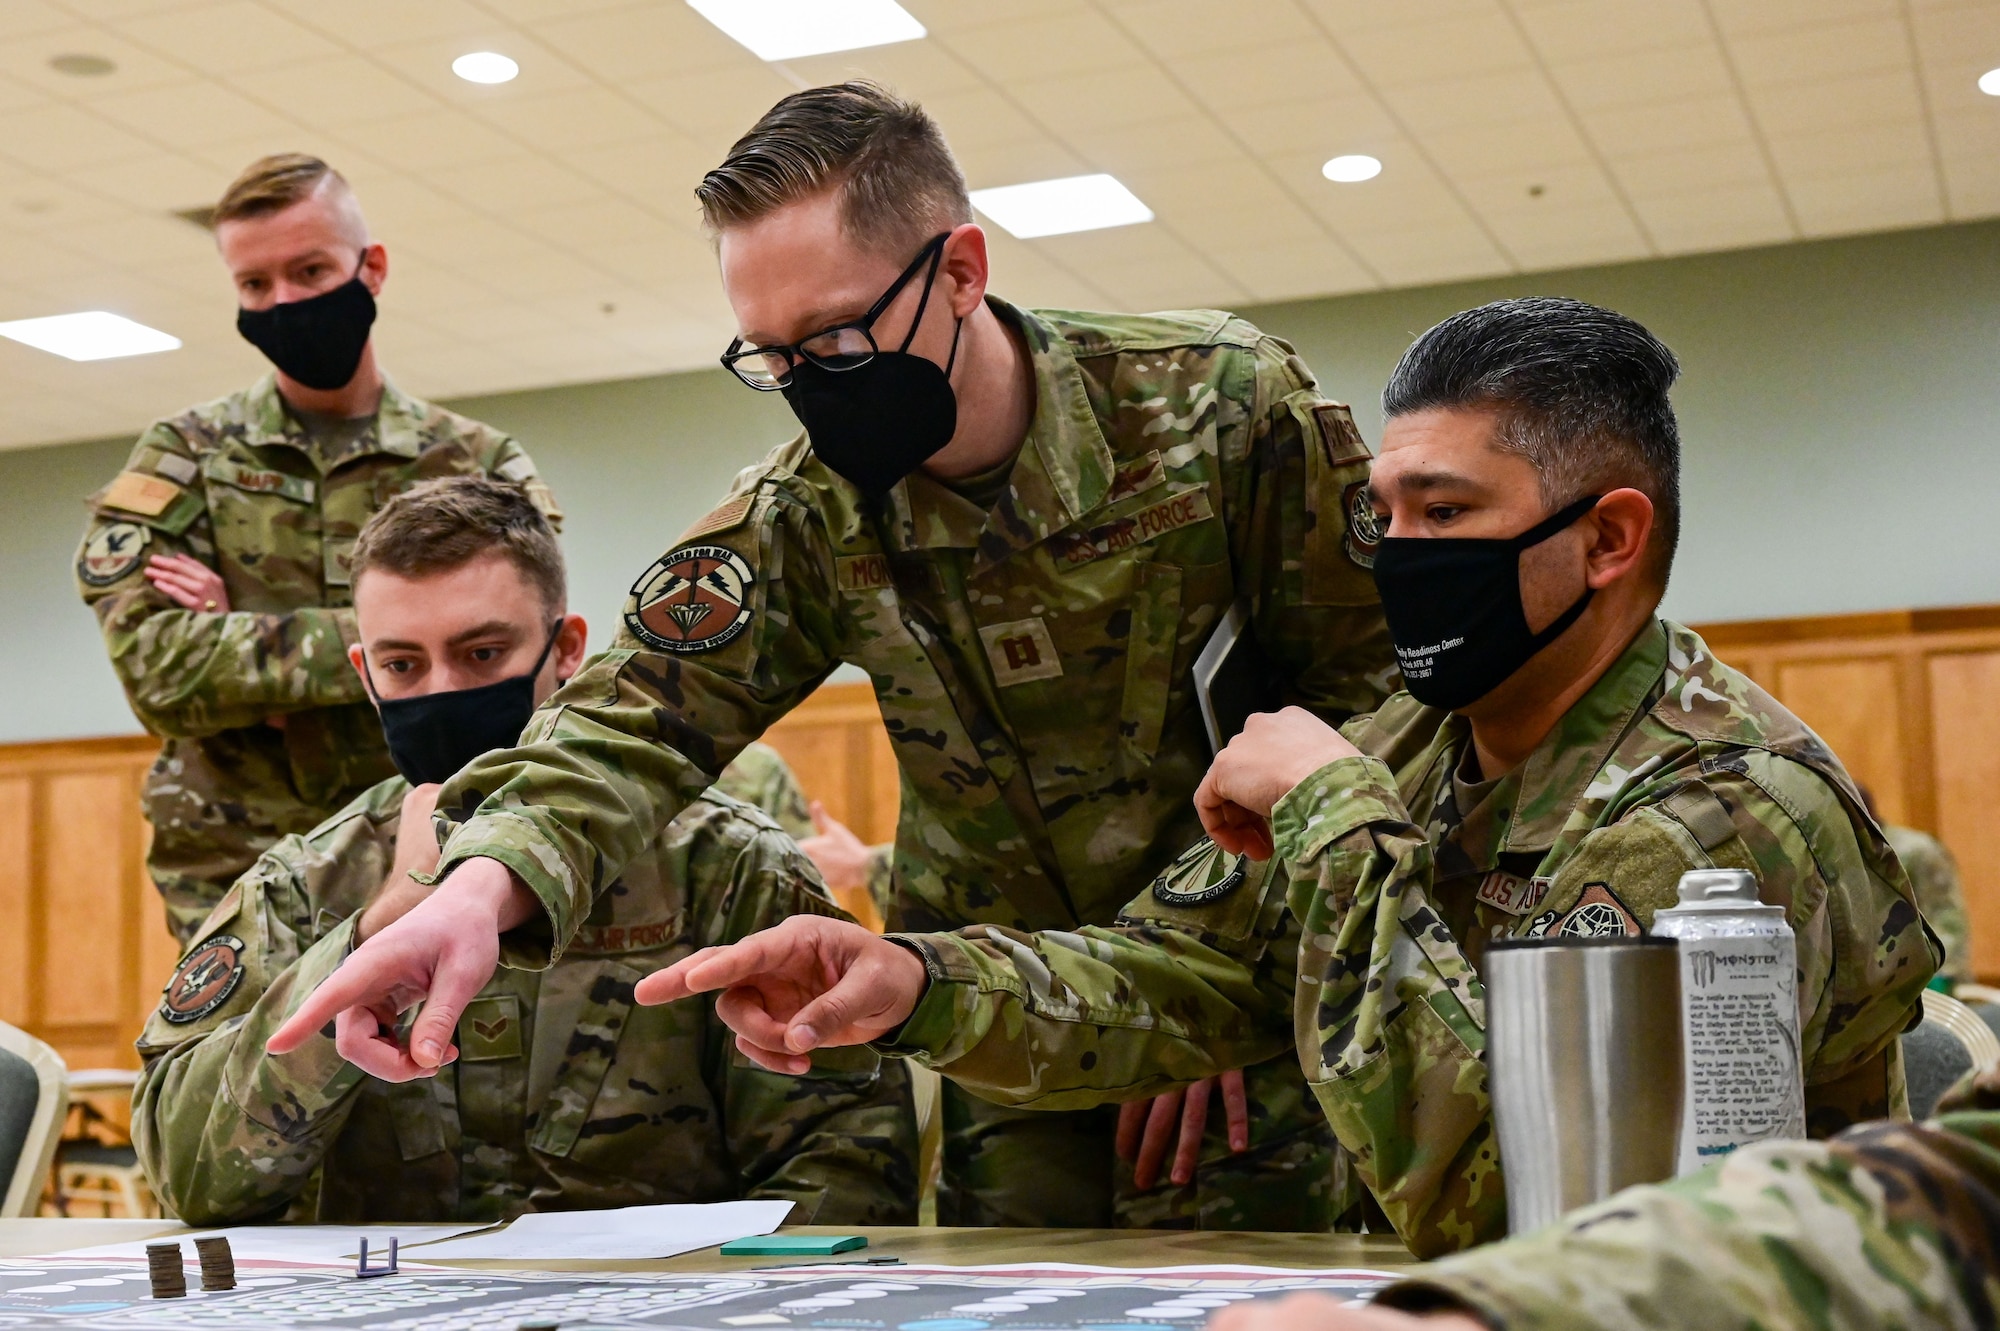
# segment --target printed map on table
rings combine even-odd
[[[192,1269],[185,1299],[152,1299],[144,1262],[66,1259],[0,1261],[0,1327],[34,1324],[84,1331],[100,1328],[337,1328],[349,1331],[514,1331],[524,1323],[558,1324],[567,1331],[600,1328],[702,1331],[1154,1331],[1194,1331],[1213,1310],[1231,1303],[1311,1288],[1344,1298],[1363,1298],[1393,1276],[1362,1270],[1305,1271],[1223,1266],[1134,1270],[1049,1264],[1001,1267],[855,1267],[721,1274],[562,1274],[409,1268],[397,1275],[363,1280],[338,1267],[239,1262],[235,1291],[204,1294]]]

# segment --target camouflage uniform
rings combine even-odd
[[[795,840],[802,840],[815,834],[805,794],[788,764],[776,750],[763,743],[753,743],[746,746],[726,768],[713,787],[764,812]]]
[[[374,1080],[344,1062],[326,1038],[282,1058],[265,1055],[265,1040],[352,949],[357,918],[392,864],[406,781],[390,778],[306,837],[287,837],[263,855],[203,926],[138,1043],[146,1065],[134,1098],[134,1140],[156,1189],[173,1212],[198,1225],[280,1217],[300,1221],[495,1220],[528,1211],[764,1197],[799,1201],[793,1220],[851,1224],[915,1223],[915,1126],[907,1071],[864,1050],[833,1051],[802,1081],[761,1071],[742,1058],[709,1003],[635,1007],[634,982],[694,950],[773,926],[792,913],[836,914],[804,856],[763,815],[719,793],[695,802],[608,886],[561,963],[543,972],[502,970],[465,1011],[456,1038],[461,1056],[436,1077],[399,1085]]]
[[[280,837],[307,831],[393,770],[378,722],[344,650],[354,639],[347,556],[362,524],[394,494],[425,478],[484,472],[522,483],[554,522],[561,517],[522,446],[496,430],[385,387],[374,426],[332,457],[285,408],[271,375],[253,387],[151,425],[140,438],[121,474],[89,500],[93,514],[75,565],[82,595],[97,615],[115,669],[139,722],[166,741],[146,783],[143,803],[154,833],[147,866],[166,903],[168,922],[184,945],[230,884]],[[149,557],[188,554],[222,574],[229,595],[229,614],[183,610],[144,578]]]
[[[1630,1189],[1531,1235],[1447,1260],[1384,1292],[1378,1302],[1407,1309],[1469,1308],[1511,1331],[1724,1331],[1736,1328],[1879,1331],[2000,1326],[2000,1072],[1963,1086],[1964,1108],[1924,1124],[1874,1123],[1849,1129],[1828,1143],[1771,1143],[1743,1150],[1698,1174],[1665,1185]]]
[[[1275,866],[1236,866],[1204,843],[1127,910],[1128,929],[1033,936],[991,929],[909,940],[925,955],[934,983],[899,1039],[951,1078],[1012,1103],[1067,1107],[1112,1093],[1126,1099],[1266,1054],[1287,1009],[1312,1087],[1362,1179],[1412,1250],[1431,1256],[1504,1234],[1504,1196],[1485,1083],[1483,990],[1476,969],[1492,937],[1637,933],[1674,898],[1684,870],[1712,866],[1749,869],[1796,929],[1807,1112],[1815,1136],[1906,1109],[1897,1039],[1937,961],[1904,876],[1842,767],[1809,730],[1684,628],[1662,621],[1647,627],[1514,773],[1467,785],[1468,723],[1401,695],[1345,729],[1364,756],[1332,762],[1301,783],[1274,808]]]
[[[749,741],[798,703],[843,660],[863,666],[872,682],[902,771],[893,914],[906,927],[937,929],[986,921],[1018,929],[1102,923],[1199,830],[1189,797],[1211,758],[1188,670],[1202,644],[1233,600],[1249,598],[1254,631],[1288,698],[1337,718],[1377,703],[1393,675],[1362,534],[1349,533],[1346,512],[1361,497],[1369,460],[1345,407],[1327,401],[1285,345],[1235,318],[1207,311],[1153,316],[1031,313],[993,302],[1034,360],[1034,421],[1002,494],[989,512],[919,471],[894,487],[878,506],[820,464],[803,436],[744,473],[729,497],[636,582],[623,633],[552,700],[526,732],[522,748],[472,765],[446,788],[444,808],[479,808],[448,843],[443,867],[476,854],[507,863],[543,899],[554,936],[538,945],[566,939],[589,907],[595,866],[625,861]],[[1108,1140],[1099,1126],[1031,1118],[947,1090],[946,1121],[952,1128],[939,1219],[948,1223],[1066,1223],[1111,1220]],[[1074,1206],[1051,1213],[1039,1198],[1013,1199],[1047,1169],[1046,1138],[1093,1130],[1106,1143],[1102,1186],[1086,1176],[1057,1181]],[[1241,1222],[1260,1228],[1322,1227],[1311,1196]],[[1208,1171],[1203,1184],[1221,1198],[1257,1189],[1227,1172]],[[1307,1112],[1287,1128],[1332,1149],[1323,1125]]]
[[[1918,829],[1886,825],[1882,828],[1914,887],[1916,903],[1944,949],[1944,960],[1938,974],[1955,985],[1974,981],[1971,931],[1955,859],[1938,839]]]

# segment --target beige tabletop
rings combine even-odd
[[[1169,1231],[787,1226],[779,1232],[790,1234],[864,1234],[869,1247],[830,1260],[893,1255],[906,1263],[964,1266],[1035,1262],[1054,1262],[1121,1267],[1157,1267],[1218,1263],[1319,1269],[1342,1267],[1390,1268],[1411,1265],[1415,1260],[1394,1237],[1375,1236]],[[62,1219],[0,1219],[0,1257],[36,1256],[80,1247],[164,1237],[191,1231],[173,1221]],[[555,1271],[719,1272],[786,1264],[786,1258],[723,1258],[711,1249],[666,1259],[635,1261],[550,1261],[527,1268]],[[524,1269],[521,1262],[453,1262],[440,1264],[471,1269]]]

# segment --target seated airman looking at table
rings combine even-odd
[[[565,609],[564,565],[551,528],[523,489],[483,477],[428,481],[395,498],[363,527],[353,553],[358,644],[350,650],[401,770],[308,834],[284,837],[237,881],[199,930],[139,1043],[147,1064],[134,1097],[134,1141],[157,1191],[174,1213],[196,1224],[256,1220],[499,1220],[525,1211],[752,1198],[795,1200],[795,1223],[898,1224],[916,1219],[915,1131],[907,1069],[862,1050],[833,1055],[802,1082],[761,1070],[737,1053],[711,1011],[636,1009],[631,987],[645,972],[698,948],[769,927],[798,912],[838,915],[806,857],[770,818],[716,790],[696,800],[600,893],[589,921],[548,970],[502,970],[466,1010],[457,1032],[457,1059],[432,1077],[391,1085],[347,1065],[324,1036],[280,1057],[266,1054],[264,1040],[352,949],[423,899],[440,851],[432,820],[439,784],[473,756],[514,742],[533,710],[584,659],[585,622]]]
[[[1746,868],[1796,929],[1806,1106],[1813,1136],[1906,1111],[1897,1039],[1938,962],[1902,869],[1842,766],[1809,729],[1685,628],[1657,616],[1678,533],[1679,435],[1666,392],[1679,371],[1671,351],[1631,319],[1575,301],[1529,298],[1464,311],[1427,332],[1405,353],[1384,394],[1388,421],[1370,485],[1379,538],[1374,571],[1408,691],[1338,730],[1297,708],[1255,717],[1218,757],[1194,797],[1208,833],[1108,927],[1036,933],[993,926],[880,939],[849,926],[804,918],[641,982],[642,1003],[725,989],[716,1008],[739,1033],[739,1046],[772,1069],[804,1070],[807,1050],[868,1041],[927,1063],[975,1093],[1021,1106],[1063,1108],[1147,1096],[1296,1046],[1319,1102],[1389,1220],[1418,1255],[1432,1256],[1501,1236],[1507,1212],[1486,1084],[1483,955],[1495,937],[1640,934],[1689,868]]]

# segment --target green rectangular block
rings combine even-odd
[[[721,1245],[720,1253],[727,1256],[825,1256],[866,1248],[868,1241],[864,1235],[768,1235],[736,1239]]]

